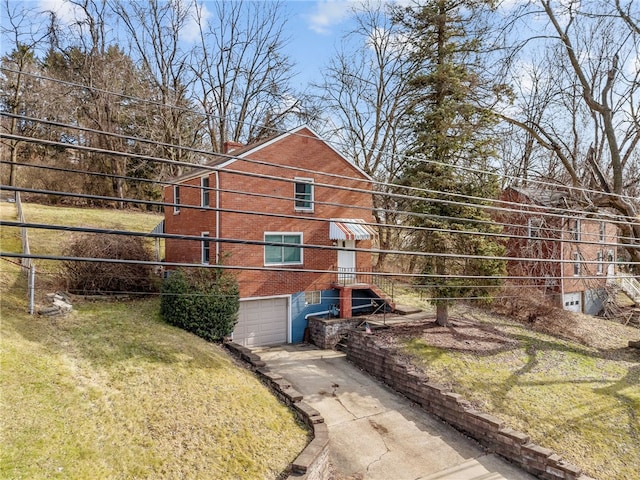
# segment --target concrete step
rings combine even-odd
[[[408,315],[418,313],[422,311],[420,308],[415,307],[406,305],[396,304],[394,310],[394,312],[400,315]]]
[[[420,477],[420,480],[500,480],[507,480],[505,477],[498,473],[489,471],[479,462],[475,459],[471,459],[457,465],[423,477]]]

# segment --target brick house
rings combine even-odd
[[[504,232],[510,235],[507,245],[507,254],[511,259],[507,267],[509,276],[524,277],[517,281],[523,284],[536,286],[550,296],[565,309],[594,315],[601,311],[604,299],[604,290],[608,280],[615,275],[617,229],[615,224],[569,208],[565,192],[540,189],[508,187],[503,193],[501,200],[517,204],[509,207],[512,211],[500,214],[500,220],[505,226]]]
[[[189,239],[165,239],[165,259],[167,263],[212,264],[219,262],[236,273],[239,284],[241,300],[239,319],[233,334],[233,340],[246,346],[254,346],[303,341],[308,316],[332,313],[349,318],[355,310],[370,306],[376,296],[375,287],[358,283],[362,273],[371,271],[372,261],[370,250],[376,231],[368,225],[373,221],[372,210],[371,178],[350,162],[309,128],[304,126],[251,145],[228,144],[226,155],[221,155],[199,169],[174,180],[164,191],[165,209],[164,233],[189,236]]]

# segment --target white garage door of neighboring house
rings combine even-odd
[[[582,312],[582,308],[581,301],[582,296],[581,292],[573,292],[571,293],[564,293],[563,299],[564,309],[570,311],[578,312]]]
[[[288,298],[271,298],[267,299],[246,300],[240,302],[238,322],[235,327],[233,334],[233,341],[247,347],[266,346],[287,343],[288,307]]]

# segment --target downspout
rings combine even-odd
[[[566,267],[565,258],[565,249],[566,245],[565,238],[565,225],[562,225],[561,232],[561,253],[560,258],[561,274],[560,283],[561,291],[560,306],[564,311],[565,304],[564,306],[565,284],[565,271]],[[574,264],[569,264],[572,269]],[[564,218],[561,222],[565,223]],[[571,257],[571,250],[569,250],[570,255]]]
[[[216,197],[216,212],[215,216],[216,220],[216,231],[215,233],[216,239],[220,239],[220,200],[219,177],[219,173],[216,169],[215,173]],[[215,254],[216,258],[216,264],[219,264],[220,260],[220,242],[216,240],[216,250]]]

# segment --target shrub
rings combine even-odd
[[[527,288],[520,286],[511,284],[509,285],[504,285],[498,295],[498,299],[492,305],[492,310],[499,314],[508,316],[522,322],[534,323],[538,319],[543,319],[553,314],[557,309],[553,304],[550,298],[546,297],[543,292],[535,288]]]
[[[161,315],[167,322],[191,332],[209,341],[220,341],[231,334],[237,321],[239,306],[239,289],[235,277],[219,268],[192,268],[173,270],[163,284],[161,291]]]
[[[144,293],[157,290],[157,278],[153,274],[153,266],[141,263],[116,263],[100,261],[63,261],[62,266],[62,275],[69,291],[73,293],[90,294]],[[144,262],[149,262],[153,260],[153,254],[140,236],[105,235],[85,235],[80,237],[68,246],[64,251],[65,256],[85,258],[125,260],[138,260]]]

